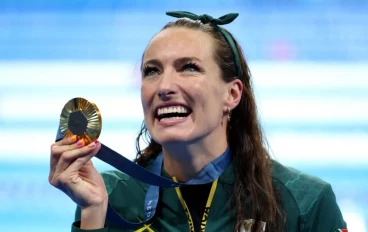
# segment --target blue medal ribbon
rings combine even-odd
[[[160,187],[165,188],[179,187],[193,185],[198,185],[210,183],[219,178],[221,175],[231,162],[231,156],[229,148],[220,156],[202,169],[195,178],[185,183],[176,182],[170,179],[161,176],[161,174],[163,159],[162,153],[160,153],[152,163],[151,171],[133,162],[101,143],[101,148],[95,157],[96,157],[104,162],[109,164],[118,170],[128,175],[149,185],[146,195],[144,205],[145,217],[144,221],[137,223],[129,222],[120,216],[109,203],[106,218],[111,224],[124,229],[135,229],[148,223],[153,217],[155,213],[159,199],[159,193]],[[56,139],[56,142],[64,138],[59,128],[58,128]]]

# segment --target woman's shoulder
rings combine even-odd
[[[311,187],[315,188],[316,187],[319,189],[330,185],[329,183],[320,178],[301,171],[292,167],[286,166],[278,162],[273,160],[272,163],[272,176],[274,180],[279,182],[292,191],[293,191],[295,187],[296,189],[300,190],[300,188],[307,190]]]
[[[272,176],[274,185],[280,194],[286,212],[291,212],[299,218],[302,228],[307,228],[315,226],[320,229],[322,229],[317,231],[330,231],[331,229],[346,228],[346,225],[342,217],[341,212],[337,204],[335,195],[330,184],[327,182],[316,176],[310,175],[294,168],[285,166],[273,160],[272,171]]]
[[[297,169],[283,165],[277,161],[273,161],[272,170],[272,176],[275,187],[280,191],[282,198],[286,197],[290,198],[291,196],[295,202],[298,206],[301,214],[308,211],[313,203],[317,201],[321,196],[327,192],[331,191],[331,185],[327,182],[316,176],[311,175],[303,172]]]

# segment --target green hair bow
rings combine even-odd
[[[235,20],[238,16],[240,14],[236,13],[230,13],[225,15],[218,18],[213,18],[212,16],[205,14],[201,15],[197,15],[190,12],[182,11],[169,11],[171,12],[166,12],[167,15],[178,18],[188,18],[194,20],[198,20],[202,22],[204,24],[211,24],[215,26],[222,34],[228,43],[234,55],[236,66],[236,73],[239,78],[241,71],[240,58],[238,50],[235,44],[235,42],[231,35],[225,30],[221,27],[217,26],[219,25],[223,25],[228,24]]]

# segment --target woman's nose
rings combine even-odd
[[[157,93],[158,97],[162,100],[167,100],[174,96],[177,92],[177,87],[175,83],[174,84],[173,76],[171,75],[166,75],[168,74],[164,75],[163,75],[159,85]]]

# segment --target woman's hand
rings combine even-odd
[[[80,206],[82,211],[81,228],[84,229],[95,229],[103,227],[105,220],[108,200],[108,196],[103,179],[99,172],[94,168],[91,158],[98,152],[101,147],[100,143],[94,142],[86,146],[82,140],[76,141],[76,136],[73,136],[54,143],[51,147],[50,167],[49,180],[50,184],[67,194],[76,204]]]

